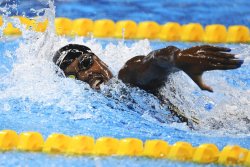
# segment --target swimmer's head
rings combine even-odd
[[[53,62],[61,68],[64,72],[67,77],[74,78],[88,83],[91,87],[95,89],[99,89],[101,84],[107,82],[111,77],[112,79],[112,74],[108,68],[108,66],[97,57],[88,47],[81,45],[74,44],[70,44],[63,47],[56,52],[53,58]]]

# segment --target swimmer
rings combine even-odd
[[[166,82],[170,74],[177,71],[182,70],[203,90],[213,92],[213,89],[204,83],[202,79],[202,75],[205,71],[218,70],[226,70],[237,69],[243,64],[243,60],[235,59],[235,54],[229,53],[232,50],[228,48],[206,45],[201,45],[182,50],[174,46],[170,46],[150,52],[147,56],[142,55],[136,56],[127,61],[119,72],[117,77],[126,84],[140,88],[157,96],[160,100],[168,105],[169,110],[183,122],[189,123],[193,121],[197,123],[197,119],[185,117],[187,116],[175,106],[166,98],[159,95],[159,90]],[[107,65],[96,55],[91,50],[91,49],[83,45],[74,44],[70,44],[63,47],[56,52],[53,58],[53,62],[63,71],[66,77],[72,77],[78,80],[80,80],[89,84],[92,89],[100,89],[100,85],[108,82],[113,76]]]

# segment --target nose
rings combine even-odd
[[[107,65],[97,57],[95,56],[94,58],[94,62],[92,67],[90,68],[90,72],[93,74],[99,74],[103,75],[105,81],[107,81],[113,77],[113,76]]]
[[[91,87],[95,89],[99,89],[100,88],[99,86],[103,83],[105,83],[114,76],[112,75],[111,71],[107,68],[109,67],[97,57],[94,57],[94,61],[92,65],[89,69],[83,71],[79,71],[78,74],[78,79],[79,79],[88,83]]]

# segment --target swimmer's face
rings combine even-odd
[[[64,71],[64,72],[66,76],[71,75],[75,75],[77,79],[88,83],[92,88],[96,89],[100,89],[100,85],[103,83],[105,83],[114,76],[112,75],[111,71],[107,68],[109,67],[95,55],[93,55],[92,63],[86,68],[88,69],[81,69],[80,60],[76,58]]]

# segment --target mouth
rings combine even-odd
[[[94,74],[90,76],[89,80],[88,84],[89,83],[92,88],[96,89],[100,89],[100,85],[105,82],[104,76],[101,74]]]

